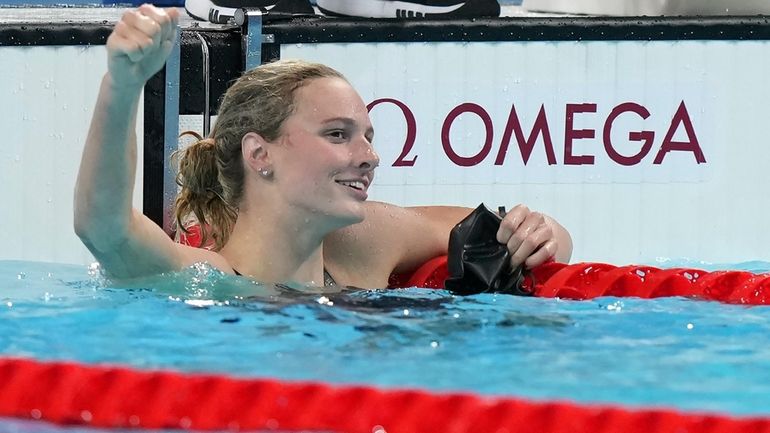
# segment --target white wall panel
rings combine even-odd
[[[100,81],[106,69],[106,51],[103,46],[71,46],[61,47],[40,46],[36,47],[0,47],[0,130],[4,131],[0,149],[0,194],[4,198],[0,210],[0,260],[26,260],[68,263],[89,263],[93,259],[73,232],[73,194],[77,171]],[[139,131],[139,169],[135,191],[135,206],[141,209],[142,200],[141,179],[142,145]],[[140,109],[138,131],[142,130],[142,114]]]
[[[474,206],[483,201],[492,206],[523,203],[557,217],[571,232],[575,242],[574,261],[598,260],[616,263],[651,262],[659,258],[689,258],[720,263],[770,259],[770,231],[767,223],[766,174],[770,165],[770,148],[765,130],[770,114],[767,105],[770,95],[767,65],[770,54],[770,43],[763,41],[688,41],[574,42],[314,44],[282,46],[282,58],[303,58],[329,64],[346,74],[367,103],[380,98],[395,98],[409,107],[417,120],[416,140],[410,156],[418,155],[413,167],[392,167],[403,146],[406,134],[403,114],[395,106],[383,104],[371,111],[376,133],[375,145],[383,160],[370,197],[402,204],[451,204]],[[441,130],[448,113],[463,102],[482,106],[493,123],[492,149],[484,159],[472,166],[453,164],[442,147]],[[514,137],[502,166],[494,164],[512,104],[516,109],[526,139],[542,105],[545,109],[557,164],[549,165],[542,136],[538,138],[528,164],[524,164]],[[640,143],[629,141],[628,132],[653,131],[655,135],[651,150],[638,164],[627,166],[616,163],[604,151],[603,126],[614,106],[630,101],[650,111],[647,120],[628,112],[617,117],[611,130],[611,141],[619,154],[630,156],[640,151]],[[450,135],[453,151],[468,157],[482,149],[486,134],[479,116],[465,113],[453,122]],[[565,165],[566,104],[596,103],[595,111],[575,114],[573,129],[593,129],[596,137],[573,140],[573,155],[594,155],[594,164]],[[660,164],[652,163],[672,125],[673,116],[684,102],[694,135],[688,134],[682,117],[676,121],[671,141],[697,141],[706,161],[698,164],[694,151],[669,151]]]

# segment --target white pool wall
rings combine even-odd
[[[104,46],[39,46],[29,47],[1,46],[0,51],[0,122],[4,137],[0,150],[0,197],[4,197],[0,209],[0,260],[26,260],[50,262],[87,264],[94,260],[73,232],[73,193],[79,164],[100,81],[106,70],[106,50]],[[138,167],[133,206],[142,209],[142,125],[143,113],[140,109],[138,119]]]

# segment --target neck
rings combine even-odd
[[[311,218],[306,216],[297,216],[298,212],[271,212],[267,209],[256,209],[252,213],[248,209],[240,211],[229,240],[221,252],[231,265],[242,274],[264,282],[294,282],[315,286],[324,286],[323,239],[329,231],[312,227]]]

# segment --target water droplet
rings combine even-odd
[[[88,274],[90,277],[94,277],[99,275],[100,271],[100,266],[98,262],[93,262],[95,263],[91,263],[88,267]]]
[[[432,348],[437,348],[439,346],[439,342],[436,341],[432,341],[430,344]]]
[[[687,325],[687,329],[690,330],[691,330],[695,327],[694,326],[692,323],[688,323]]]
[[[6,304],[7,307],[9,308],[13,307],[13,302],[11,301],[7,301]]]
[[[22,280],[26,278],[26,274],[23,272],[19,272],[21,273],[17,274],[17,278],[18,280]]]
[[[408,309],[404,309],[403,311],[403,315],[405,316],[409,316],[410,312]]]

